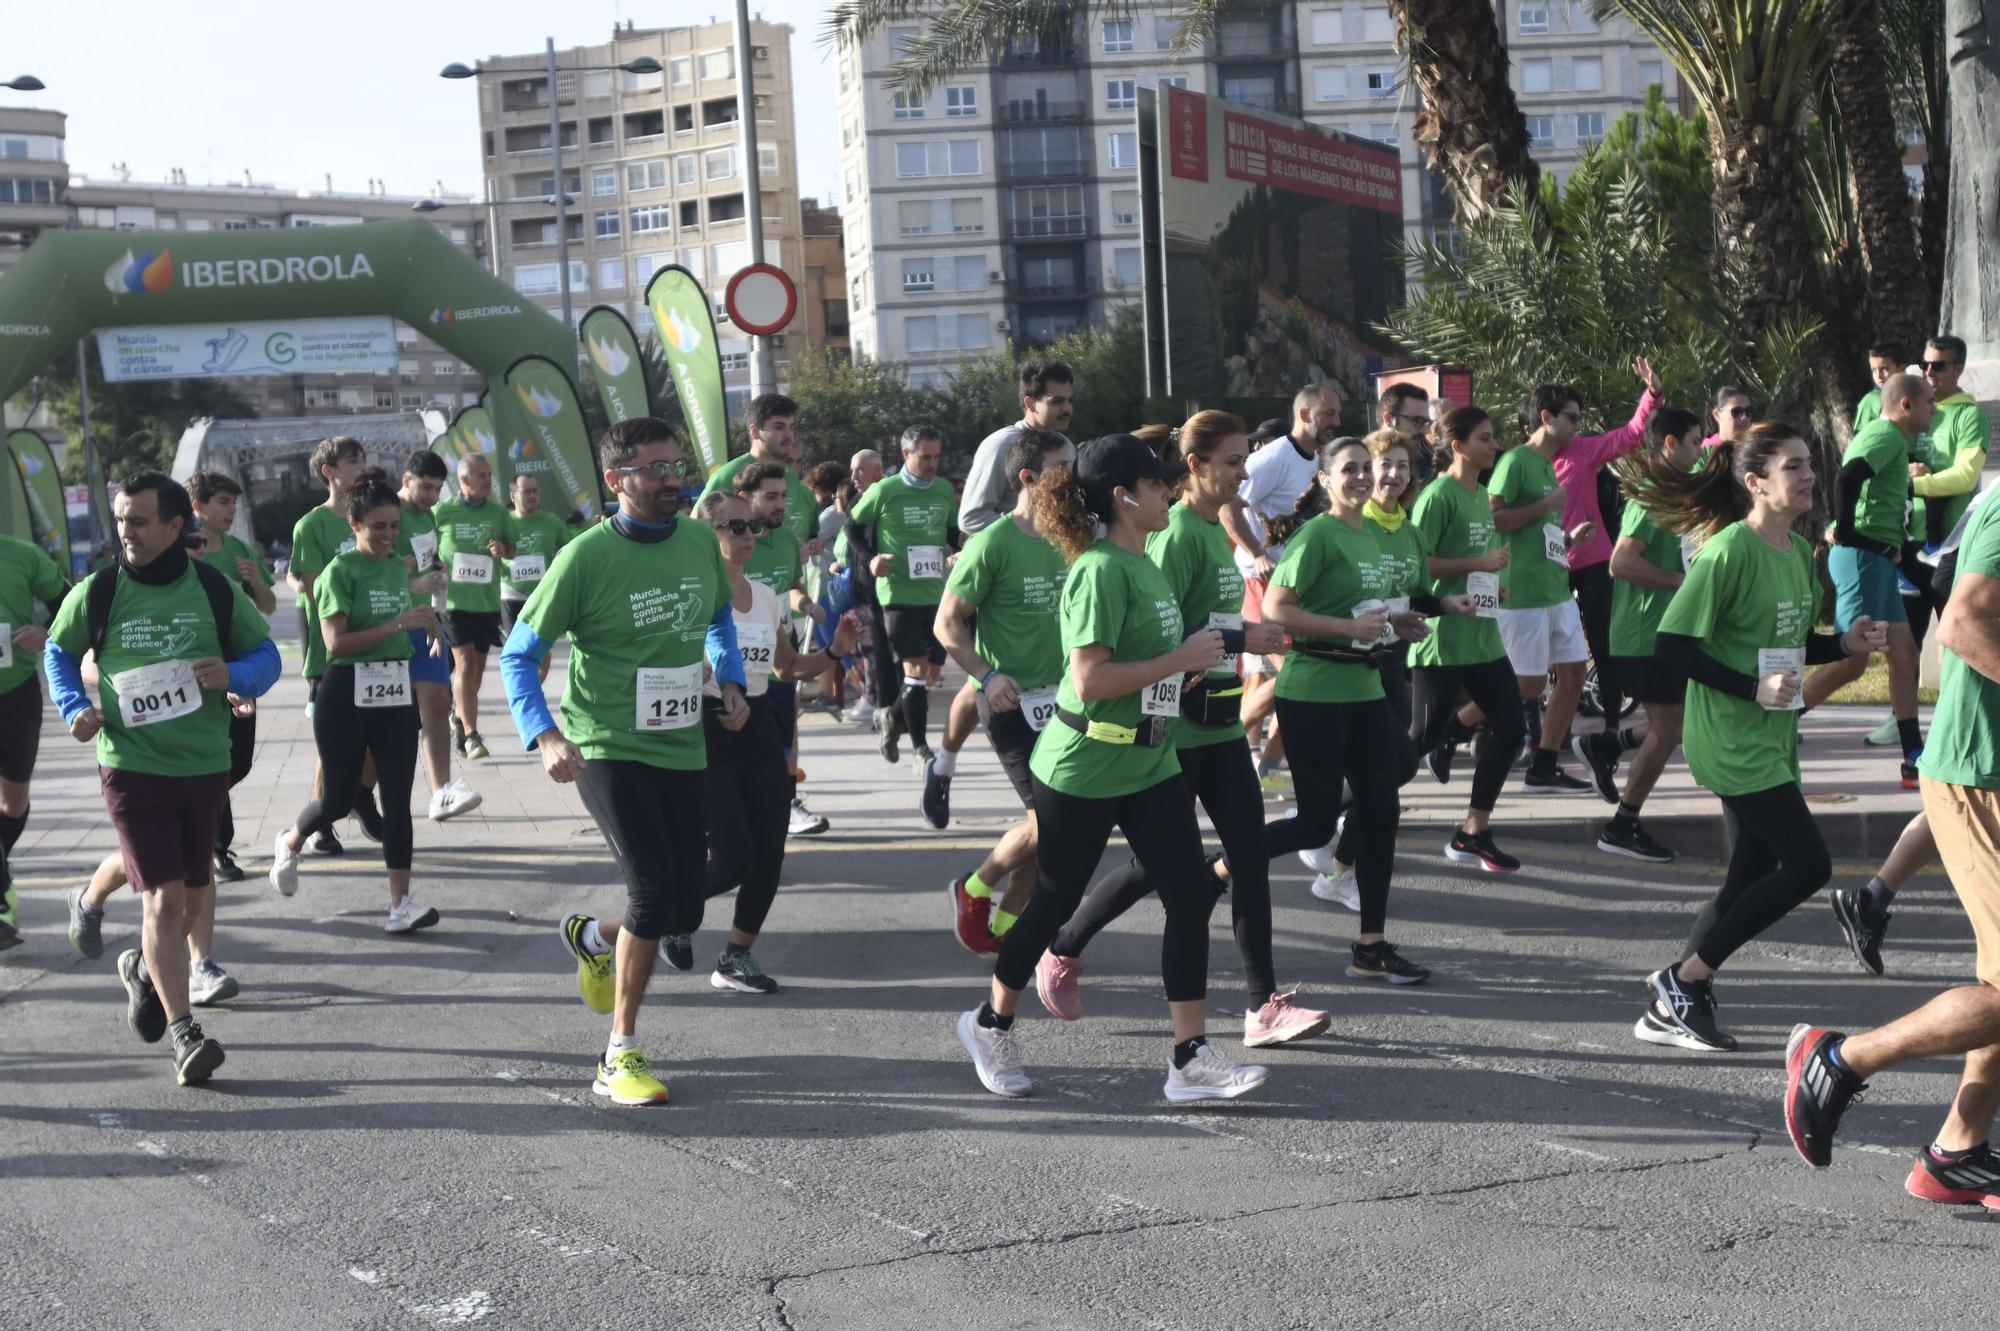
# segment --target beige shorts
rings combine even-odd
[[[1946,784],[1926,777],[1920,782],[1924,805],[1939,852],[1953,886],[1973,926],[1976,945],[1976,973],[1980,983],[2000,988],[2000,791]]]

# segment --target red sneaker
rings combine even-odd
[[[1915,1161],[1905,1186],[1910,1195],[1926,1201],[1957,1204],[1979,1203],[1990,1209],[2000,1210],[2000,1160],[1989,1147],[1955,1163],[1941,1160],[1927,1147]]]
[[[990,931],[989,923],[992,899],[972,897],[966,890],[966,877],[960,877],[948,885],[952,903],[953,928],[956,937],[963,947],[975,954],[983,955],[998,952],[999,942]]]

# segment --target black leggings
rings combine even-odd
[[[777,709],[769,695],[747,698],[752,717],[742,730],[731,734],[712,717],[706,719],[709,763],[706,773],[708,828],[705,899],[737,890],[732,927],[753,936],[760,932],[776,895],[783,867],[790,803],[795,788],[779,735]]]
[[[1578,605],[1589,652],[1595,665],[1599,699],[1608,725],[1615,729],[1623,710],[1623,700],[1610,647],[1610,637],[1613,581],[1606,562],[1570,571],[1570,584]]]
[[[1469,808],[1478,812],[1491,813],[1527,735],[1518,681],[1505,657],[1472,665],[1418,667],[1414,670],[1411,733],[1418,751],[1427,754],[1446,742],[1461,743],[1470,736],[1455,721],[1463,693],[1481,711],[1490,734],[1475,767]]]
[[[231,788],[240,783],[251,770],[256,738],[256,716],[254,712],[248,717],[231,716],[229,726],[231,760],[229,784]],[[214,849],[217,855],[227,852],[233,843],[235,832],[230,799],[225,794],[218,819]]]
[[[1077,908],[1114,827],[1124,833],[1167,911],[1162,946],[1162,973],[1168,1001],[1201,1001],[1205,996],[1209,917],[1217,897],[1206,867],[1187,780],[1177,774],[1135,793],[1115,797],[1089,798],[1059,793],[1037,777],[1034,781],[1034,807],[1037,823],[1037,881],[1026,909],[1004,936],[993,972],[1003,985],[1017,992],[1029,985],[1041,956]]]
[[[1381,675],[1386,697],[1400,731],[1408,740],[1397,753],[1393,779],[1399,790],[1413,779],[1419,768],[1421,755],[1416,747],[1412,728],[1413,686],[1410,668],[1400,661],[1381,668]],[[1342,864],[1352,865],[1359,832],[1358,820],[1348,819],[1342,825],[1334,857]],[[1343,814],[1352,803],[1350,780],[1350,794],[1343,808]]]
[[[324,777],[322,798],[307,803],[297,818],[297,831],[306,839],[332,828],[352,811],[366,759],[374,757],[380,808],[384,819],[383,858],[388,870],[408,870],[412,862],[413,837],[410,800],[418,754],[419,717],[416,705],[366,708],[355,705],[354,667],[332,664],[322,678],[314,705],[313,730]]]
[[[701,921],[706,848],[706,798],[704,772],[669,769],[635,761],[588,759],[577,783],[582,802],[602,832],[627,883],[628,901],[623,927],[636,938],[653,942],[670,934],[692,933]]]
[[[871,586],[865,605],[870,634],[869,653],[873,676],[874,701],[878,709],[894,708],[898,701],[902,677],[901,667],[890,640],[884,611]]]
[[[1251,1011],[1259,1009],[1275,990],[1268,856],[1264,843],[1263,798],[1248,747],[1238,739],[1177,750],[1183,778],[1218,834],[1231,875],[1232,926],[1244,967]],[[1137,858],[1103,878],[1048,948],[1061,957],[1078,957],[1098,932],[1154,890],[1150,878]]]
[[[1720,968],[1732,954],[1802,904],[1829,881],[1832,871],[1828,850],[1798,784],[1790,783],[1747,795],[1721,796],[1731,853],[1724,885],[1700,913],[1682,958],[1697,957],[1712,968]]]
[[[1398,751],[1406,746],[1405,736],[1397,731],[1394,712],[1385,698],[1361,702],[1300,702],[1279,697],[1275,706],[1293,774],[1298,805],[1297,816],[1269,821],[1264,830],[1270,858],[1326,845],[1333,837],[1343,778],[1352,786],[1354,802],[1349,824],[1355,827],[1356,882],[1361,901],[1360,933],[1379,933],[1383,931],[1400,809],[1395,778]]]

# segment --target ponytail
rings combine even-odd
[[[1097,541],[1099,523],[1111,519],[1109,494],[1093,498],[1077,480],[1072,464],[1060,463],[1045,470],[1033,488],[1031,509],[1037,533],[1049,540],[1063,555],[1067,562],[1073,562]]]
[[[1266,523],[1265,542],[1267,546],[1284,544],[1309,520],[1327,509],[1327,497],[1316,472],[1292,510],[1286,514],[1272,516]]]
[[[1657,526],[1683,535],[1695,534],[1706,540],[1748,515],[1752,499],[1743,479],[1749,475],[1764,476],[1785,445],[1806,435],[1786,421],[1756,423],[1742,443],[1724,442],[1711,449],[1703,465],[1687,474],[1665,467],[1649,478],[1644,503]]]

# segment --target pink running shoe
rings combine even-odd
[[[1295,1003],[1296,991],[1274,993],[1261,1009],[1245,1013],[1244,1045],[1256,1048],[1280,1045],[1308,1038],[1326,1030],[1331,1022],[1327,1012],[1305,1008]]]
[[[1076,981],[1081,966],[1080,959],[1060,957],[1046,950],[1036,968],[1036,990],[1043,1005],[1050,1014],[1065,1021],[1078,1020],[1082,1014]]]

